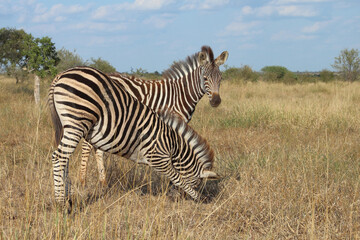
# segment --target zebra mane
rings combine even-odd
[[[188,142],[189,146],[194,149],[198,145],[200,150],[196,151],[200,157],[199,161],[203,163],[204,169],[211,170],[213,166],[214,158],[214,153],[205,139],[202,137],[192,128],[176,113],[170,110],[161,110],[157,112],[159,117],[169,126],[173,129]]]
[[[176,79],[180,78],[192,72],[199,67],[198,56],[199,52],[187,57],[186,60],[182,61],[175,61],[171,66],[171,67],[163,72],[163,77],[167,78]],[[208,58],[207,60],[211,63],[214,63],[214,55],[212,49],[208,46],[202,46],[201,51],[206,53]]]

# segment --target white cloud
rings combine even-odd
[[[271,36],[271,40],[278,41],[292,41],[309,40],[313,39],[317,36],[312,35],[308,35],[299,33],[294,33],[286,31],[281,31],[277,33],[276,33]]]
[[[311,17],[317,15],[317,12],[310,6],[303,6],[292,5],[288,6],[280,6],[276,8],[277,12],[280,16],[284,16],[303,17]]]
[[[96,9],[92,16],[95,19],[105,19],[103,18],[111,19],[115,19],[117,18],[112,15],[116,15],[117,12],[125,10],[134,10],[145,11],[158,10],[172,3],[174,1],[172,0],[135,0],[135,1],[131,3],[127,2],[119,4],[109,5],[102,6]]]
[[[254,10],[251,6],[246,6],[242,8],[241,11],[242,14],[247,15],[251,14],[255,11]]]
[[[126,4],[129,6],[124,6],[128,8],[126,9],[133,10],[156,10],[160,9],[165,6],[168,5],[174,1],[170,0],[135,0],[135,2],[134,3]]]
[[[255,21],[245,22],[241,19],[239,19],[235,21],[226,26],[225,29],[224,35],[241,35],[245,36],[254,35],[261,33],[261,29],[260,31],[258,27],[260,24],[260,22],[259,21]]]
[[[312,33],[316,32],[325,27],[331,22],[329,21],[324,21],[322,22],[316,22],[313,24],[309,26],[304,27],[302,30],[302,32],[307,33]]]
[[[159,29],[166,27],[167,25],[173,21],[172,16],[173,15],[167,14],[163,14],[159,16],[152,16],[148,18],[143,21],[144,24],[147,24]]]
[[[113,45],[118,44],[125,43],[129,41],[130,37],[128,36],[120,35],[122,36],[101,37],[103,36],[91,36],[86,43],[86,45],[91,46],[96,46],[98,47],[100,45]]]
[[[124,30],[127,28],[126,24],[120,23],[108,23],[90,22],[86,22],[82,23],[79,23],[71,25],[66,29],[77,30],[81,32],[100,32],[98,31],[105,32],[117,32],[123,30]]]
[[[225,5],[230,1],[228,0],[206,0],[200,4],[199,7],[201,9],[213,9],[213,8]]]
[[[241,9],[241,14],[246,15],[254,15],[260,17],[266,17],[275,15],[289,17],[309,17],[316,16],[318,13],[312,5],[306,4],[296,5],[298,4],[287,4],[290,3],[305,2],[309,2],[312,0],[276,0],[262,6],[254,8],[250,6],[246,6]],[[313,0],[316,1],[322,1],[320,0]]]
[[[225,5],[229,3],[229,0],[189,0],[185,1],[185,4],[180,7],[180,10],[193,10],[197,9],[204,10],[208,10]]]
[[[317,13],[312,6],[308,6],[288,5],[277,6],[271,5],[267,5],[255,9],[254,8],[252,12],[261,17],[275,15],[293,17],[310,17],[315,16],[318,14]]]
[[[245,49],[247,50],[252,49],[256,49],[257,47],[258,46],[254,43],[243,43],[245,44],[240,44],[238,47],[238,49]]]
[[[37,4],[35,10],[35,15],[32,20],[34,22],[39,23],[43,23],[48,22],[52,20],[58,22],[60,22],[66,20],[68,15],[75,14],[86,11],[90,8],[88,6],[76,5],[66,6],[62,4],[58,4],[54,5],[49,9],[46,8],[41,5]]]
[[[315,3],[324,2],[328,2],[331,0],[274,0],[270,2],[270,4],[274,4],[281,5],[288,4],[305,3]]]
[[[25,22],[29,15],[30,16],[33,12],[35,5],[33,0],[12,1],[10,0],[0,0],[0,15],[3,15],[7,17],[7,18],[12,17],[16,18],[18,23],[20,23]]]

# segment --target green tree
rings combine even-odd
[[[34,73],[40,77],[44,77],[48,75],[55,75],[57,71],[55,67],[59,61],[54,43],[53,43],[49,37],[38,38],[34,38],[31,34],[27,34],[24,30],[18,30],[10,28],[2,28],[0,31],[0,62],[1,68],[5,70],[8,74],[17,78],[17,82],[19,81],[17,73],[20,72],[21,74]]]
[[[26,41],[29,36],[24,30],[18,30],[11,28],[0,28],[0,65],[1,69],[9,75],[16,78],[16,83],[17,83],[25,79],[27,74],[22,70],[26,63],[24,55],[23,53],[26,46]]]
[[[288,69],[282,66],[265,66],[267,67],[263,67],[261,70],[264,74],[264,80],[269,81],[282,81],[282,80],[289,71]]]
[[[54,44],[49,37],[37,38],[33,38],[31,34],[27,38],[26,45],[27,45],[24,51],[25,58],[27,71],[32,72],[43,79],[46,76],[55,76],[57,72],[56,66],[60,60],[57,54],[57,52]]]
[[[77,54],[75,50],[72,52],[64,48],[61,48],[57,53],[60,60],[60,61],[56,68],[58,72],[62,72],[70,68],[78,66],[84,66],[85,64],[85,63],[81,57]]]
[[[342,50],[339,56],[335,57],[335,61],[332,67],[337,70],[341,73],[345,80],[350,81],[355,81],[358,77],[360,73],[360,63],[359,50],[355,49],[347,50],[349,49],[346,49]]]
[[[60,59],[58,58],[56,50],[55,45],[49,37],[37,38],[33,38],[33,35],[28,35],[25,42],[26,46],[24,49],[23,54],[25,57],[25,65],[28,72],[34,73],[35,76],[34,81],[34,92],[35,102],[37,105],[40,101],[40,78],[44,78],[46,76],[55,76],[57,72],[56,66],[59,62]]]
[[[116,72],[116,69],[107,61],[100,58],[94,59],[96,58],[91,58],[90,61],[90,63],[86,64],[89,66],[97,69],[104,72],[105,73],[109,73]]]

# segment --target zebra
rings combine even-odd
[[[77,67],[68,70],[56,76],[50,87],[48,98],[48,102],[55,131],[55,139],[57,148],[52,155],[55,201],[61,203],[71,201],[70,197],[71,193],[68,171],[69,159],[82,138],[86,139],[91,145],[102,151],[120,155],[137,163],[147,164],[157,172],[166,176],[176,186],[182,189],[195,200],[200,200],[200,195],[196,188],[203,178],[218,178],[217,174],[213,171],[214,153],[206,141],[199,135],[181,118],[165,110],[157,113],[130,95],[118,81],[110,78],[100,71],[89,67]]]
[[[189,122],[191,119],[197,104],[204,95],[207,93],[211,107],[216,107],[222,102],[219,93],[219,89],[222,77],[219,66],[225,63],[228,57],[228,52],[224,50],[215,60],[212,49],[208,46],[203,46],[199,52],[191,56],[187,57],[186,61],[175,62],[168,70],[164,71],[164,78],[160,80],[146,80],[117,73],[108,74],[109,76],[120,84],[134,97],[152,109],[156,111],[160,109],[167,109],[183,118],[185,122]],[[87,141],[83,141],[82,150],[82,155],[79,178],[82,185],[85,185],[87,162],[89,158],[92,147]],[[103,157],[103,152],[100,150],[96,150],[95,158],[97,162],[99,177],[99,181],[106,186],[105,175],[105,171]]]

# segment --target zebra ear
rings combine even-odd
[[[201,174],[200,173],[200,178],[205,178],[209,180],[215,180],[220,178],[220,176],[216,173],[212,171],[208,170],[203,170]]]
[[[204,64],[208,63],[207,56],[205,52],[199,52],[198,57],[198,61],[200,65],[206,65]]]
[[[219,66],[225,63],[227,59],[229,54],[227,53],[229,52],[225,51],[221,53],[215,60],[215,64]]]

